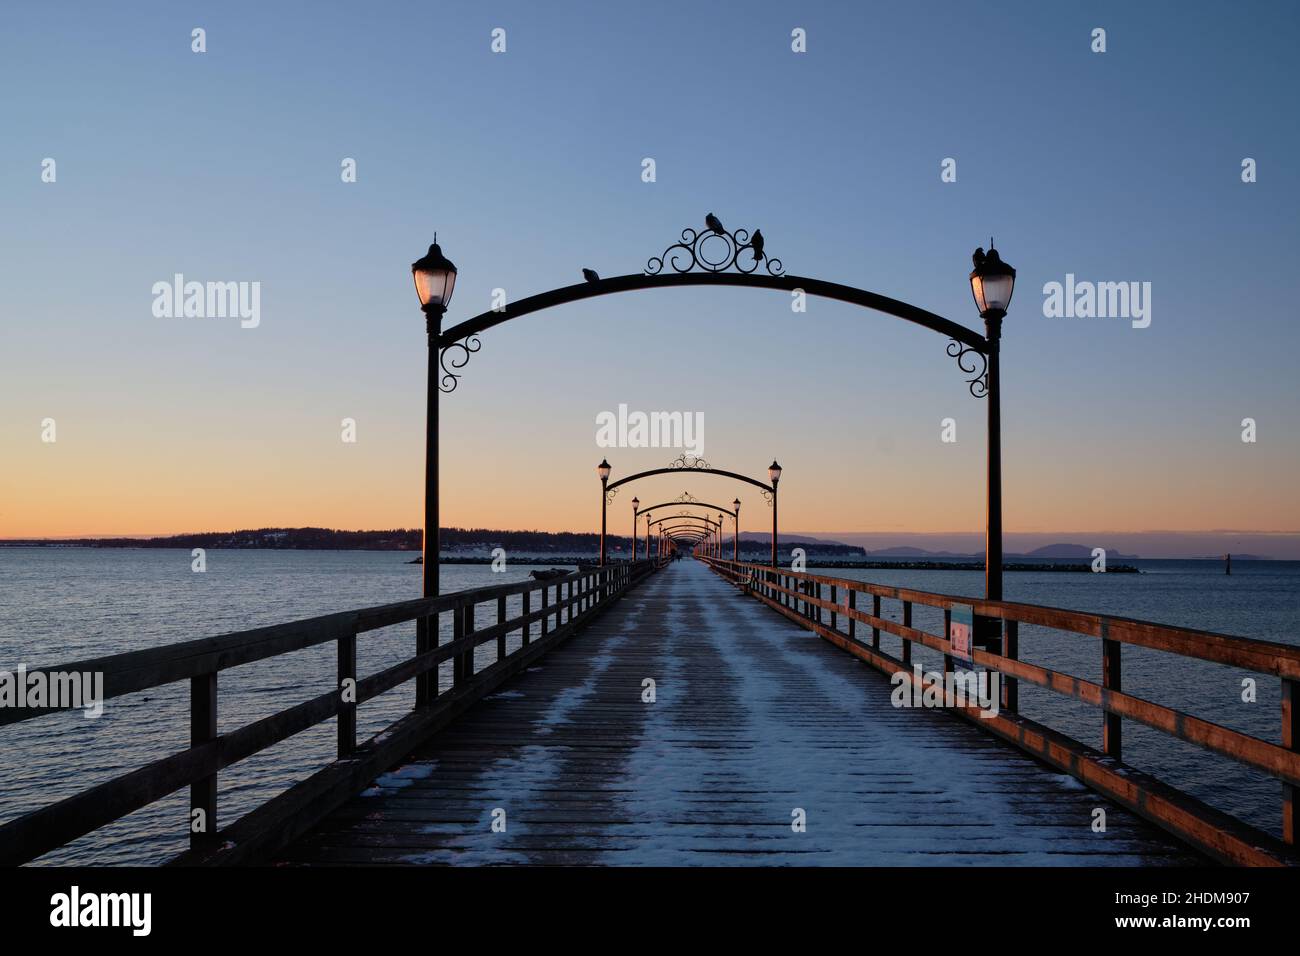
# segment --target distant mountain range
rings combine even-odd
[[[865,558],[936,559],[962,559],[983,560],[983,552],[959,552],[943,550],[930,550],[905,545],[872,550],[860,549]],[[1006,553],[1004,558],[1043,559],[1065,559],[1092,560],[1093,547],[1070,543],[1054,543],[1023,553]],[[795,544],[831,545],[840,548],[852,546],[818,537],[781,534],[779,538],[780,545]],[[742,532],[740,537],[743,550],[748,543],[759,543],[766,546],[770,541],[770,533]],[[1138,555],[1121,553],[1118,549],[1106,549],[1107,560],[1136,560]],[[1241,559],[1250,560],[1244,554]]]

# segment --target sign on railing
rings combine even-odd
[[[949,652],[952,657],[968,662],[972,661],[974,623],[973,607],[966,605],[953,604],[951,608],[949,622]]]

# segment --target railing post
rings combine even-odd
[[[522,614],[526,619],[530,613],[531,607],[531,591],[525,591],[522,595]],[[531,623],[527,620],[522,624],[521,640],[521,644],[526,647],[530,642]]]
[[[1016,678],[1003,675],[1002,704],[1002,709],[1009,713],[1016,713],[1018,708],[1018,682]],[[1018,621],[1005,620],[1004,656],[1013,660],[1018,659]]]
[[[945,641],[950,640],[951,628],[951,608],[944,608],[944,615],[943,633]],[[945,689],[947,686],[947,675],[953,671],[953,658],[949,653],[943,653],[943,664],[945,679]]]
[[[906,665],[910,665],[912,656],[912,640],[904,638],[902,644],[901,660]],[[912,627],[912,603],[904,600],[903,605],[902,625],[908,628]],[[879,647],[879,630],[873,628],[873,647]],[[874,603],[876,610],[876,616],[879,617],[880,600],[878,594]]]
[[[459,641],[465,634],[464,624],[465,610],[463,602],[458,601],[453,610],[453,632],[452,637],[453,643]],[[464,683],[463,666],[463,654],[458,650],[452,655],[453,669],[453,687],[458,688]]]
[[[471,600],[465,605],[464,616],[463,635],[471,638],[476,629],[476,603]],[[464,652],[464,662],[462,668],[463,681],[467,683],[474,677],[475,652],[476,648],[471,644]]]
[[[217,738],[217,671],[191,677],[191,748],[211,742]],[[191,784],[190,845],[193,851],[212,845],[217,829],[217,774],[214,773]]]
[[[1281,691],[1281,745],[1291,751],[1300,751],[1300,681],[1283,677]],[[1300,802],[1295,785],[1283,783],[1283,838],[1286,843],[1295,845],[1300,835]]]
[[[872,607],[873,617],[879,619],[881,615],[881,597],[877,594],[873,594]],[[880,628],[873,625],[872,630],[872,647],[877,650],[880,646]],[[911,602],[904,602],[904,623],[910,626]],[[904,660],[910,660],[910,641],[904,641]]]
[[[542,639],[548,635],[550,629],[549,624],[550,615],[549,610],[549,592],[550,586],[543,582],[541,590],[541,610],[543,611],[540,630]],[[557,605],[559,600],[558,595],[559,587],[557,584]]]
[[[1121,653],[1122,643],[1108,639],[1108,621],[1102,620],[1101,628],[1103,656],[1102,667],[1103,687],[1110,691],[1122,691],[1121,662]],[[1103,739],[1103,752],[1118,761],[1122,758],[1122,719],[1119,715],[1106,710],[1104,714]],[[1107,702],[1103,694],[1103,705]]]
[[[356,633],[339,637],[337,644],[337,666],[338,690],[340,694],[340,709],[337,721],[337,753],[340,758],[349,756],[356,749],[356,726],[357,704],[355,695],[356,691]]]
[[[437,614],[416,618],[416,655],[422,654],[436,647],[438,642],[437,626],[438,622]],[[416,707],[425,706],[437,695],[437,667],[416,677]]]
[[[850,640],[856,640],[856,619],[852,614],[848,614],[848,635]],[[848,608],[852,611],[856,611],[856,590],[850,588],[848,591]]]
[[[502,625],[506,620],[506,598],[505,595],[498,597],[497,608],[497,624]],[[506,656],[507,652],[506,641],[506,636],[504,631],[498,635],[497,645],[498,661],[503,660]]]
[[[838,630],[837,619],[837,612],[833,609],[830,613],[830,630]],[[837,603],[837,587],[833,583],[830,587],[830,601],[833,606]]]

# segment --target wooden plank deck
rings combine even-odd
[[[699,563],[683,560],[656,574],[590,627],[468,712],[396,769],[278,855],[279,864],[982,865],[1188,865],[1202,860],[1157,829],[969,725],[934,711],[894,709],[887,680],[849,655],[736,591]],[[1100,805],[1107,810],[1107,832],[1091,832],[1092,810]],[[656,681],[656,702],[642,702],[644,678]],[[790,826],[797,808],[806,813],[805,833]],[[494,830],[504,811],[504,833]]]

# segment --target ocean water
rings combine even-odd
[[[206,572],[193,573],[189,549],[0,548],[0,670],[63,664],[114,653],[169,644],[334,612],[420,597],[422,569],[404,552],[208,550]],[[0,821],[5,821],[188,747],[189,689],[185,681],[110,700],[97,720],[69,711],[0,728]],[[220,673],[217,726],[224,733],[333,689],[337,654],[333,642]],[[39,862],[99,865],[162,863],[187,847],[187,788],[43,857]],[[335,754],[335,722],[330,720],[251,757],[219,774],[218,825],[223,827],[327,763]],[[358,635],[358,676],[367,676],[411,656],[415,647],[415,623],[411,622]],[[488,565],[447,565],[440,570],[441,593],[522,581],[537,564],[518,564],[494,573]],[[415,699],[412,681],[358,707],[358,741],[363,741],[409,711]],[[495,659],[495,643],[478,648],[478,667]],[[450,685],[450,663],[441,667],[441,684]],[[518,595],[507,604],[512,616],[520,611]],[[479,609],[479,627],[486,626],[488,610]]]
[[[208,551],[206,573],[192,573],[189,550],[25,549],[0,549],[0,669],[47,666],[419,596],[421,570],[401,552]],[[1295,644],[1300,643],[1300,562],[1236,562],[1230,578],[1216,562],[1141,561],[1142,575],[1035,572],[1007,573],[1007,599],[1118,615]],[[68,712],[0,728],[0,821],[4,821],[188,747],[188,685],[184,682],[111,700],[99,720]],[[1124,648],[1125,690],[1275,742],[1280,740],[1278,680],[1140,648]],[[1280,784],[1238,764],[1126,721],[1125,760],[1269,832],[1280,833]],[[224,733],[334,688],[335,649],[329,644],[221,673],[218,728]],[[163,862],[186,847],[187,789],[45,856],[40,863],[143,864]],[[331,720],[220,773],[218,825],[226,825],[334,758],[334,726]],[[1100,641],[1046,629],[1021,627],[1021,658],[1091,679],[1100,679]],[[1095,746],[1100,743],[1101,713],[1022,683],[1021,712]],[[825,573],[955,595],[976,596],[983,590],[980,571],[872,570]],[[409,656],[415,647],[413,622],[359,636],[358,674],[365,676]],[[410,683],[358,708],[358,738],[364,740],[410,710],[415,688]],[[486,564],[442,567],[442,593],[521,580],[537,565],[518,564],[496,574]],[[938,634],[942,615],[917,606],[913,624]],[[1242,678],[1258,678],[1258,701],[1242,702]],[[941,667],[939,656],[919,648],[914,658],[928,668]],[[494,647],[480,647],[480,666],[494,657]],[[884,613],[899,619],[897,602],[885,602]],[[897,653],[897,639],[881,635],[886,649]]]

